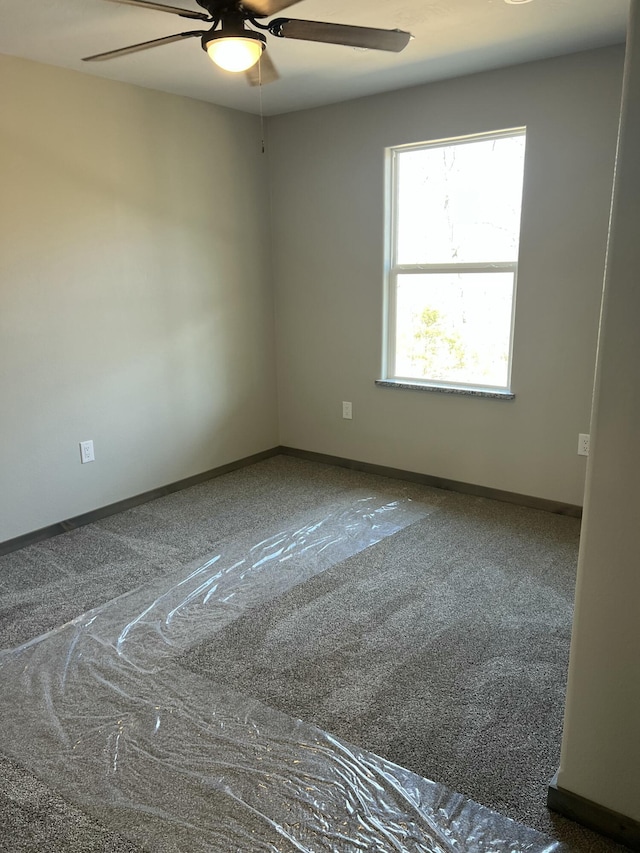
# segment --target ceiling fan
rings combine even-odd
[[[108,0],[113,2],[170,13],[180,17],[198,20],[213,25],[208,29],[183,32],[83,58],[86,62],[108,60],[158,46],[196,37],[200,38],[202,47],[216,64],[225,70],[237,72],[245,71],[250,85],[257,85],[273,82],[279,78],[276,68],[264,51],[267,40],[262,31],[279,38],[303,40],[350,46],[358,48],[399,52],[405,48],[412,37],[410,33],[396,29],[390,30],[280,17],[263,24],[260,19],[271,17],[301,0],[195,0],[207,13],[144,0]]]

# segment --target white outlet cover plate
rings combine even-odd
[[[590,434],[579,434],[578,445],[578,455],[585,456],[589,456],[590,442]]]
[[[95,461],[94,446],[92,440],[88,440],[80,442],[80,451],[82,465],[90,462]]]

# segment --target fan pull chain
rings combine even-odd
[[[262,154],[265,154],[266,147],[265,145],[264,122],[263,106],[262,87],[262,59],[260,59],[258,68],[259,84],[260,119],[261,123],[261,142]]]

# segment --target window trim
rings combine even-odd
[[[394,264],[398,250],[397,220],[399,203],[399,182],[397,178],[397,167],[398,155],[407,151],[448,146],[486,140],[524,136],[526,145],[526,126],[513,128],[388,147],[385,152],[385,236],[383,306],[383,341],[381,367],[382,378],[375,383],[381,386],[410,388],[416,390],[428,390],[505,399],[514,399],[515,395],[512,389],[512,375],[515,317],[519,258],[511,262],[447,263],[441,264]],[[507,379],[506,384],[498,386],[398,376],[395,370],[396,348],[396,310],[397,280],[399,275],[450,273],[503,272],[513,272],[513,290],[511,310]]]

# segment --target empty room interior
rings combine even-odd
[[[637,366],[640,362],[640,0],[246,1],[57,0],[49,4],[0,0],[0,241],[0,850],[9,853],[211,853],[399,851],[406,853],[492,853],[640,850],[640,530]],[[248,71],[223,70],[216,49],[238,39],[257,52]]]

